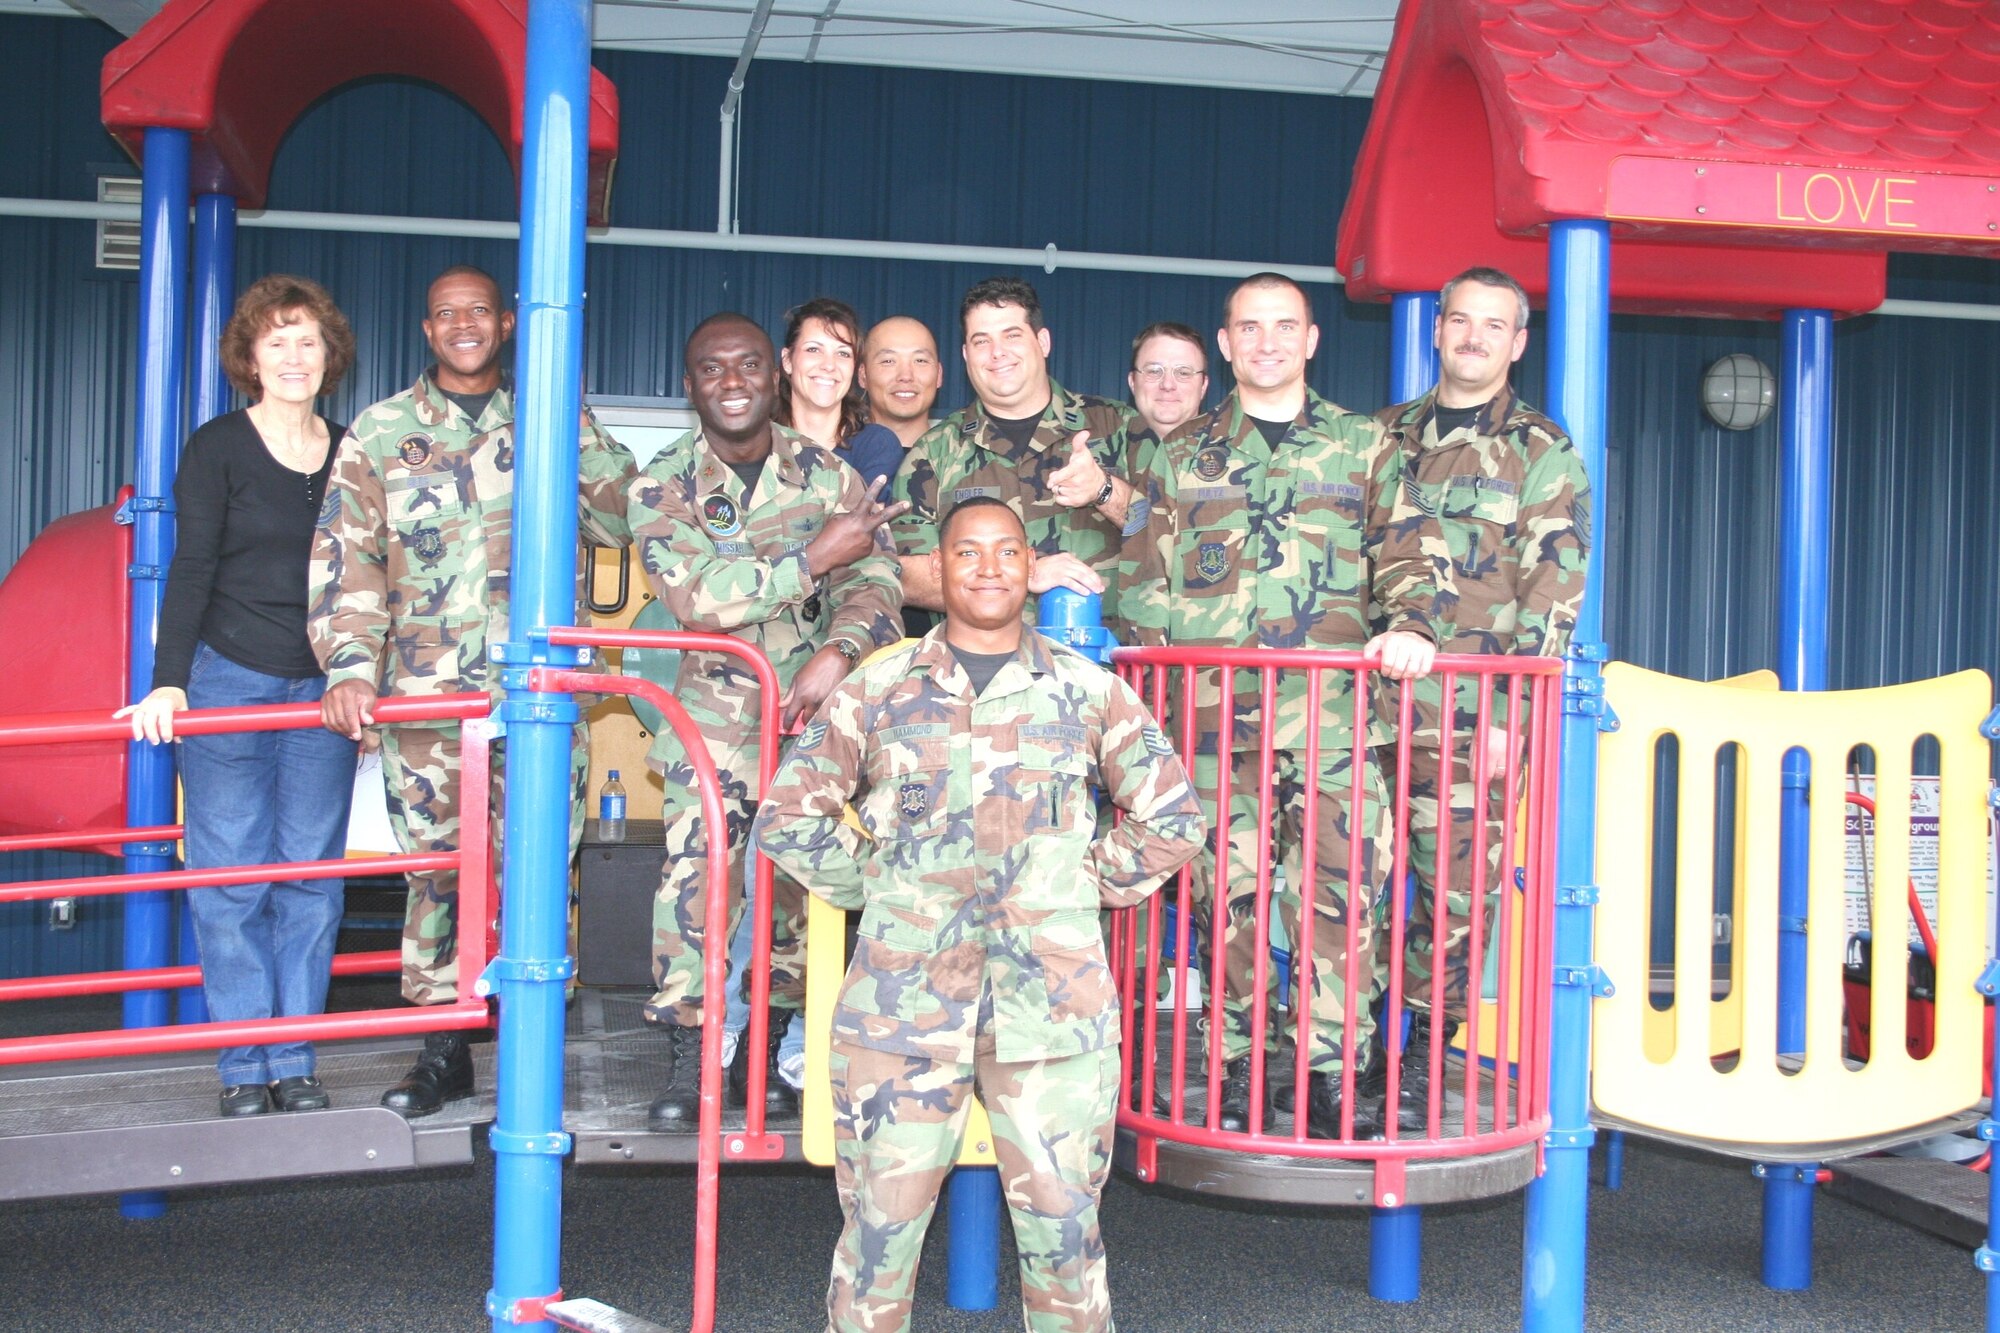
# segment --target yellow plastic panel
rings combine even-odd
[[[1858,1142],[1953,1115],[1980,1096],[1981,998],[1972,987],[1984,961],[1988,749],[1976,728],[1991,706],[1991,681],[1974,670],[1932,681],[1861,691],[1774,694],[1738,684],[1694,682],[1615,663],[1605,670],[1606,696],[1622,725],[1599,742],[1597,955],[1617,990],[1594,1004],[1593,1099],[1603,1113],[1627,1122],[1729,1146]],[[1837,797],[1847,756],[1857,744],[1874,749],[1879,791],[1907,790],[1912,744],[1926,732],[1938,738],[1941,755],[1938,936],[1949,943],[1939,961],[1935,1047],[1928,1059],[1912,1060],[1904,1045],[1904,999],[1899,986],[1874,988],[1872,1057],[1865,1069],[1849,1069],[1842,1058],[1845,864],[1844,805]],[[1672,1043],[1665,1057],[1647,1038],[1648,925],[1654,745],[1668,731],[1680,739],[1679,862],[1683,868],[1713,864],[1713,754],[1726,743],[1744,747],[1738,775],[1742,804],[1735,988],[1741,1003],[1741,1057],[1726,1070],[1712,1063],[1717,1004],[1680,1004],[1672,1012]],[[1808,751],[1818,792],[1809,816],[1809,919],[1817,924],[1807,942],[1806,1050],[1796,1074],[1779,1070],[1776,1051],[1780,781],[1783,754],[1794,746]],[[1906,805],[1886,803],[1877,831],[1874,918],[1878,938],[1903,938],[1909,835]],[[1708,911],[1676,914],[1676,958],[1707,959],[1711,948]]]
[[[1742,971],[1743,933],[1735,930],[1732,935],[1732,959],[1728,973],[1731,983],[1725,995],[1711,999],[1710,1054],[1715,1057],[1736,1051],[1741,1043],[1742,1021],[1742,988],[1734,983]],[[1658,1063],[1669,1059],[1675,1047],[1675,1004],[1659,1010],[1648,1005],[1644,1037],[1648,1059]],[[1759,670],[1717,680],[1714,684],[1743,689],[1777,692],[1780,684],[1777,674],[1770,670]],[[1730,911],[1732,922],[1741,918],[1745,869],[1743,845],[1739,842],[1733,881],[1738,890]],[[1739,786],[1735,827],[1743,828],[1745,815],[1744,790]]]

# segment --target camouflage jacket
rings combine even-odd
[[[1433,521],[1406,502],[1399,484],[1399,458],[1375,423],[1309,392],[1300,414],[1280,446],[1270,447],[1234,391],[1208,415],[1194,418],[1148,452],[1139,475],[1120,571],[1122,613],[1142,645],[1257,647],[1356,651],[1370,639],[1370,597],[1387,609],[1384,627],[1437,637],[1431,620],[1446,596],[1442,539]],[[1328,670],[1322,679],[1322,748],[1327,754],[1351,744],[1353,711],[1351,673]],[[1287,670],[1278,679],[1275,747],[1303,751],[1306,741],[1307,674]],[[1261,742],[1258,672],[1238,672],[1232,750],[1255,749]],[[1213,670],[1200,673],[1197,752],[1216,753],[1218,680]]]
[[[731,635],[764,651],[785,689],[817,650],[840,638],[864,655],[899,638],[900,579],[887,536],[878,530],[875,553],[816,580],[807,572],[804,548],[832,514],[861,506],[867,491],[859,476],[829,450],[782,426],[772,426],[773,448],[746,505],[739,476],[715,453],[699,429],[665,447],[630,487],[630,520],[652,590],[687,630]],[[760,694],[754,674],[735,658],[717,653],[686,653],[680,663],[675,694],[701,729],[719,768],[755,782]],[[670,731],[656,736],[648,761],[663,769],[682,753]]]
[[[857,950],[833,1021],[838,1037],[871,1048],[969,1063],[987,1004],[998,1057],[1005,1062],[1057,1058],[1118,1043],[1118,1002],[1099,924],[1099,909],[1138,903],[1201,848],[1205,822],[1174,749],[1127,685],[1082,657],[1031,632],[977,700],[940,629],[864,666],[837,688],[783,762],[757,819],[756,842],[785,872],[837,907],[862,910]],[[1093,786],[1128,815],[1099,838]],[[866,836],[841,819],[850,799]]]
[[[1094,396],[1072,393],[1051,379],[1052,399],[1027,447],[1018,452],[992,427],[984,407],[976,401],[927,431],[912,447],[894,481],[896,499],[909,501],[911,509],[891,526],[901,556],[927,555],[936,545],[935,522],[957,502],[975,494],[1002,498],[1022,516],[1029,540],[1039,555],[1068,552],[1092,566],[1107,582],[1102,611],[1107,624],[1117,615],[1114,592],[1121,529],[1092,507],[1072,509],[1052,498],[1047,479],[1069,462],[1071,437],[1079,430],[1089,430],[1093,457],[1112,474],[1127,476],[1127,434],[1142,423],[1130,406]],[[1038,598],[1030,595],[1023,614],[1027,624],[1036,624]]]
[[[1456,599],[1435,618],[1440,651],[1469,654],[1560,656],[1566,651],[1584,593],[1590,543],[1589,482],[1581,459],[1564,430],[1503,387],[1472,422],[1439,440],[1435,422],[1435,392],[1377,414],[1402,462],[1405,492],[1414,504],[1435,518],[1449,550]],[[1437,746],[1441,682],[1433,677],[1417,685],[1417,743]],[[1477,723],[1477,687],[1460,687],[1458,728]],[[1491,721],[1504,725],[1504,698],[1495,698]]]
[[[508,638],[514,454],[512,390],[504,383],[475,422],[442,393],[427,371],[411,389],[366,409],[354,422],[331,471],[314,544],[310,573],[308,637],[333,686],[347,680],[364,680],[385,695],[427,695],[487,689],[489,645]],[[631,537],[625,519],[625,490],[635,473],[633,457],[585,414],[579,441],[579,525],[585,542],[622,547]],[[589,564],[579,561],[579,606]]]

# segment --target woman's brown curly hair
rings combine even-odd
[[[350,326],[329,293],[313,280],[287,274],[271,274],[257,280],[241,295],[219,341],[221,365],[231,384],[253,402],[260,401],[263,390],[257,375],[253,345],[271,329],[311,319],[319,324],[325,349],[325,371],[318,395],[330,394],[353,364],[356,343]]]

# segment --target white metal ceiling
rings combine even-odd
[[[776,0],[756,51],[757,59],[999,72],[1324,94],[1372,95],[1393,22],[1396,0]],[[660,51],[737,58],[743,50],[758,0],[597,0],[595,42],[599,48]],[[0,12],[89,14],[128,34],[160,7],[164,0],[0,0]]]

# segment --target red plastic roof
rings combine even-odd
[[[526,0],[171,0],[138,33],[109,53],[101,74],[101,107],[104,124],[136,161],[142,161],[145,128],[180,128],[193,134],[193,189],[234,195],[243,208],[263,207],[274,153],[300,114],[317,99],[350,81],[373,76],[402,76],[437,84],[473,106],[500,139],[518,176],[522,139],[526,38]],[[604,226],[618,142],[618,102],[615,88],[601,72],[592,71],[589,118],[589,221]],[[421,162],[384,164],[391,170],[422,170]]]
[[[2000,255],[2000,11],[1982,0],[1410,0],[1403,6],[1340,234],[1338,262],[1359,298],[1433,287],[1472,262],[1510,267],[1534,292],[1547,287],[1540,230],[1557,218],[1610,219],[1614,224],[1613,294],[1619,309],[1764,316],[1791,305],[1859,312],[1881,303],[1887,249]]]

